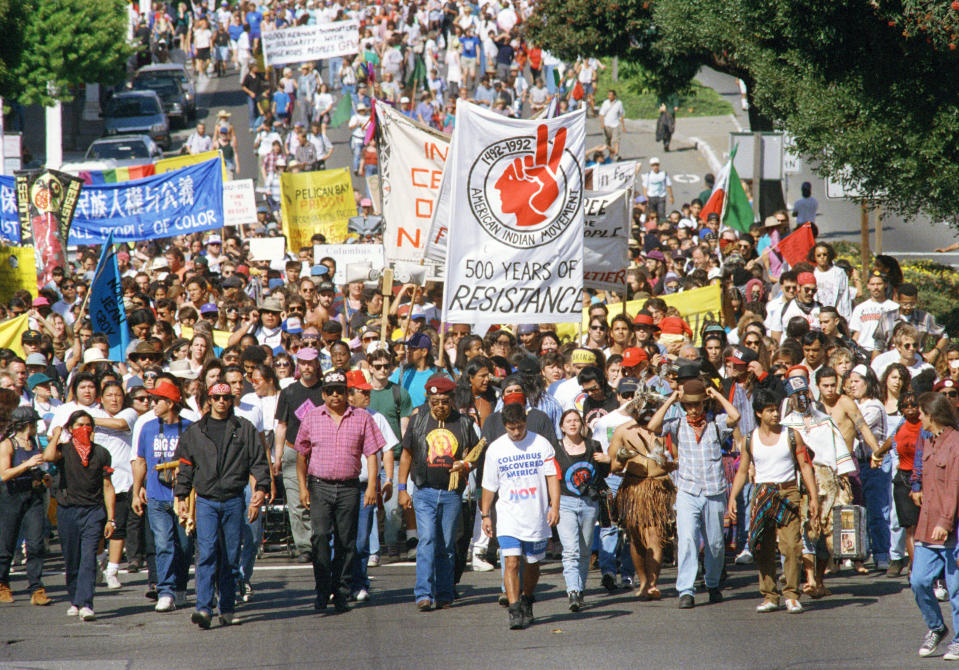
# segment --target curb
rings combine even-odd
[[[714,149],[705,141],[697,137],[684,138],[690,143],[694,145],[697,150],[701,153],[708,163],[712,171],[717,174],[722,168],[722,163],[719,159]]]
[[[681,133],[673,133],[674,140],[692,145],[698,150],[709,165],[712,172],[717,173],[722,169],[723,163],[720,159],[719,155],[713,147],[699,137],[691,136],[687,136]],[[644,119],[630,119],[626,118],[627,127],[629,132],[655,132],[655,121]]]

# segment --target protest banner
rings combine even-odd
[[[16,291],[27,290],[34,294],[37,290],[34,250],[33,246],[0,246],[0,302],[7,303]]]
[[[154,174],[161,174],[185,167],[202,163],[215,158],[219,159],[222,173],[222,178],[224,183],[231,179],[230,175],[226,169],[225,163],[222,159],[222,153],[218,149],[197,154],[185,154],[161,159],[154,165]]]
[[[638,161],[633,160],[606,164],[598,164],[592,167],[592,190],[605,192],[622,188],[633,188],[637,171],[641,165]]]
[[[240,179],[223,183],[224,226],[236,226],[256,223],[257,219],[254,184],[252,179]]]
[[[447,257],[448,235],[448,226],[450,218],[451,182],[449,171],[444,169],[433,209],[433,215],[429,225],[424,251],[424,260],[437,266],[445,267]],[[452,144],[458,134],[454,128]]]
[[[10,349],[24,360],[26,355],[22,347],[21,339],[24,332],[29,329],[29,315],[25,313],[17,317],[4,321],[0,325],[0,348]],[[34,271],[31,267],[31,275]]]
[[[290,27],[262,33],[262,44],[265,64],[270,67],[286,64],[325,59],[359,53],[359,24],[354,19],[321,24]]]
[[[89,291],[89,315],[94,332],[105,334],[108,339],[109,353],[108,357],[110,361],[122,362],[126,360],[126,351],[130,340],[126,314],[123,298],[123,290],[113,240],[112,231],[102,249]]]
[[[15,172],[15,179],[20,228],[20,244],[33,246],[35,253],[36,280],[38,288],[44,286],[53,280],[53,268],[65,268],[67,259],[66,248],[71,225],[83,182],[78,177],[56,170],[41,169]]]
[[[583,276],[583,161],[585,138],[585,109],[547,120],[508,119],[462,99],[458,101],[456,130],[447,171],[450,181],[450,213],[443,318],[446,323],[485,321],[497,323],[560,322],[578,319],[582,304]]]
[[[21,244],[15,185],[12,177],[0,175],[0,244],[19,245]]]
[[[327,243],[341,243],[346,237],[349,218],[357,213],[351,179],[347,167],[330,170],[281,174],[281,210],[283,230],[288,242],[288,248],[295,254],[300,248],[312,246],[311,236],[319,232],[325,236]]]
[[[336,261],[336,271],[333,278],[334,283],[339,286],[347,283],[346,272],[348,264],[368,264],[375,270],[382,270],[385,264],[384,259],[384,244],[327,244],[325,245],[313,245],[314,253],[314,258],[318,264],[322,258],[331,257]]]
[[[418,262],[423,260],[426,241],[450,145],[449,137],[402,115],[389,106],[376,101],[376,113],[382,140],[378,143],[380,176],[385,226],[383,239],[387,262],[403,261]]]
[[[583,280],[583,287],[620,293],[625,291],[628,262],[628,242],[630,227],[629,187],[605,192],[587,192],[584,208],[585,217],[583,257],[584,261]]]
[[[721,287],[717,284],[703,287],[677,293],[658,296],[664,300],[669,307],[675,307],[690,326],[694,334],[693,343],[697,346],[701,345],[700,334],[701,328],[706,321],[722,321],[721,302]],[[573,323],[558,324],[557,333],[562,339],[574,340],[577,333],[577,325]],[[626,313],[632,319],[642,308],[646,300],[630,300],[626,305]],[[622,304],[613,302],[609,307],[609,320],[622,312]],[[588,326],[588,309],[582,309],[582,326],[584,333]]]
[[[249,239],[249,252],[250,260],[257,261],[273,261],[284,258],[286,239],[283,237],[266,237],[258,238],[254,237]]]
[[[68,239],[68,246],[102,244],[113,230],[115,242],[133,242],[217,229],[223,227],[223,197],[222,176],[218,158],[206,162],[138,180],[85,187],[80,192]],[[1,237],[5,240],[14,237],[18,245],[20,238],[19,220],[6,218],[6,192],[14,193],[13,178],[0,175],[0,212],[4,212],[0,224]],[[12,201],[16,209],[16,195]]]

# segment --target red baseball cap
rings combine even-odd
[[[164,398],[175,403],[181,401],[181,394],[179,389],[175,383],[168,379],[161,379],[157,381],[153,390],[148,390],[148,393],[155,396]]]
[[[633,320],[634,325],[649,327],[658,330],[659,330],[659,326],[654,323],[652,315],[646,312],[639,312]]]
[[[956,382],[950,378],[946,378],[941,380],[934,385],[933,391],[938,392],[944,389],[949,388],[956,388]]]
[[[362,370],[351,370],[346,373],[347,386],[349,389],[372,390],[372,387],[366,379]]]
[[[648,356],[645,350],[637,347],[631,347],[624,350],[623,355],[622,366],[625,368],[631,368],[648,361]]]

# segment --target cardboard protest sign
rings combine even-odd
[[[262,36],[263,44],[263,58],[267,66],[290,64],[356,54],[360,49],[360,24],[352,20],[304,26],[298,26],[265,32]]]
[[[615,291],[621,294],[626,288],[626,269],[629,265],[629,188],[622,188],[617,190],[600,193],[594,191],[586,193],[585,222],[583,229],[583,287],[605,291]]]
[[[376,270],[382,270],[384,266],[384,244],[328,244],[326,245],[314,245],[314,259],[318,262],[325,257],[332,257],[336,262],[336,271],[333,278],[333,282],[338,285],[342,285],[347,282],[346,269],[349,264],[367,264]]]
[[[255,224],[257,220],[254,185],[252,179],[241,179],[223,183],[224,226],[235,226],[249,224]]]
[[[582,307],[583,273],[583,156],[586,134],[586,112],[581,110],[551,119],[527,120],[505,118],[461,99],[457,102],[456,125],[447,172],[450,182],[450,213],[443,318],[447,323],[530,323],[578,321]]]
[[[285,172],[280,175],[280,209],[283,219],[283,233],[286,237],[289,250],[294,254],[302,248],[312,246],[310,239],[315,233],[323,233],[328,243],[339,244],[345,237],[350,217],[356,215],[356,201],[353,196],[353,183],[346,167],[333,170],[322,170],[318,172]]]

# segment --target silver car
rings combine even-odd
[[[132,134],[147,134],[158,144],[166,150],[170,149],[171,139],[168,120],[158,96],[155,91],[129,91],[116,94],[107,101],[103,114],[105,126],[105,135]]]

